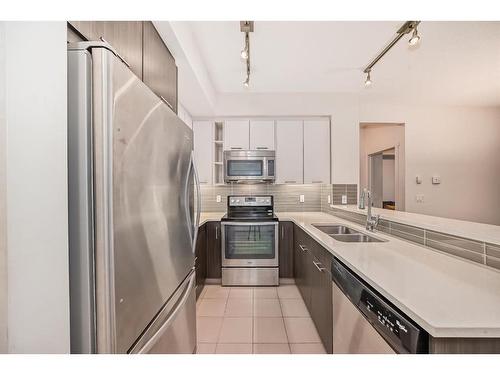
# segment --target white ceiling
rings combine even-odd
[[[230,21],[181,22],[190,28],[212,85],[217,94],[240,93],[341,93],[378,94],[463,105],[490,106],[500,106],[500,22],[422,22],[419,27],[421,45],[415,49],[409,49],[406,36],[372,69],[373,86],[367,90],[364,86],[362,70],[395,34],[402,22],[383,22],[255,21],[255,31],[250,35],[251,53],[251,86],[246,90],[242,84],[245,74],[245,66],[239,55],[243,45],[243,35],[239,29],[239,22]]]

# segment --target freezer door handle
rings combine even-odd
[[[169,315],[161,326],[149,340],[137,351],[133,347],[130,353],[136,353],[141,354],[148,353],[154,346],[166,331],[176,319],[180,311],[184,308],[194,286],[196,278],[195,277],[195,273],[191,271],[190,279],[186,288],[185,288],[181,298],[179,300],[174,309]]]

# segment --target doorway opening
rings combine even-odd
[[[360,190],[367,189],[371,191],[372,195],[372,203],[373,207],[403,211],[405,210],[405,159],[404,136],[404,124],[382,123],[360,123]]]

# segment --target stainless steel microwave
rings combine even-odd
[[[242,151],[224,151],[224,156],[223,160],[224,164],[224,181],[227,183],[273,183],[275,180],[275,151],[263,150],[254,150]]]

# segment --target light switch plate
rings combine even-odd
[[[299,201],[300,203],[304,203],[305,201],[305,197],[302,193],[299,197]]]
[[[417,175],[416,178],[416,184],[421,184],[422,182],[422,177],[419,175]]]
[[[216,198],[216,202],[219,203],[221,202],[221,195],[217,195]]]
[[[433,175],[435,176],[432,176],[432,184],[440,184],[441,182],[441,177],[437,175]]]
[[[342,195],[342,204],[346,205],[347,203],[347,195]]]

